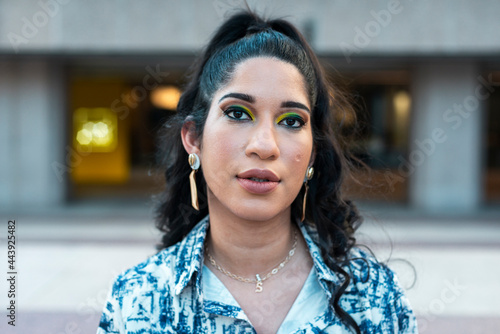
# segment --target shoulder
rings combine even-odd
[[[351,281],[344,294],[342,300],[344,307],[351,308],[351,314],[362,324],[371,330],[386,332],[398,329],[399,333],[416,333],[416,324],[414,315],[409,302],[395,272],[385,264],[380,262],[372,255],[358,248],[352,248],[349,254],[350,261],[342,268],[349,273]]]
[[[194,272],[200,270],[202,263],[200,259],[203,249],[204,240],[208,226],[208,216],[203,219],[179,242],[161,251],[142,262],[120,274],[116,279],[112,289],[114,295],[149,294],[169,294],[174,291],[176,284],[178,289],[182,290],[189,282]]]
[[[112,287],[112,293],[115,297],[136,294],[142,290],[156,291],[161,286],[169,285],[168,283],[174,279],[175,274],[174,270],[175,266],[175,260],[177,257],[179,246],[178,244],[165,249],[150,257],[144,261],[126,270],[117,276]]]
[[[350,273],[353,283],[360,284],[366,284],[370,286],[375,286],[378,288],[384,288],[390,290],[394,285],[390,283],[396,283],[397,277],[395,273],[384,263],[378,261],[375,256],[357,247],[353,247],[349,253],[349,259],[344,268],[346,270]]]
[[[132,328],[139,330],[149,327],[151,318],[157,319],[159,310],[157,306],[158,302],[160,296],[172,296],[173,285],[175,275],[174,271],[176,254],[178,253],[179,246],[175,245],[161,251],[142,262],[124,271],[116,277],[109,293],[100,321],[98,333],[120,333],[125,332],[125,328],[129,329]]]
[[[405,294],[400,284],[395,272],[384,263],[379,262],[374,256],[365,251],[355,247],[349,252],[349,260],[343,267],[349,274],[351,281],[348,289],[358,292],[361,296],[365,296],[372,299],[372,302],[390,302],[390,300],[396,299]]]
[[[363,333],[417,333],[415,317],[404,291],[398,280],[397,275],[385,264],[378,261],[376,257],[358,247],[352,247],[347,255],[347,260],[336,263],[349,277],[349,283],[341,294],[338,305],[351,316],[361,328]],[[337,270],[332,270],[324,264],[318,242],[318,233],[313,225],[300,225],[314,261],[318,264],[319,276],[327,278],[333,278],[332,282],[337,285],[336,289],[342,289],[346,278]]]

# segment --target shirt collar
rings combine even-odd
[[[196,285],[199,293],[201,294],[201,271],[203,263],[204,249],[204,245],[209,224],[209,215],[202,219],[180,243],[175,264],[175,294],[178,296],[191,280],[195,272],[198,273]],[[316,229],[308,224],[298,223],[299,227],[309,249],[321,285],[330,299],[331,292],[327,282],[333,283],[333,286],[339,286],[344,282],[337,274],[326,265],[321,255],[321,252],[317,244],[319,239]]]
[[[321,251],[318,245],[319,240],[319,236],[317,231],[314,227],[309,224],[305,223],[297,223],[302,233],[307,245],[315,267],[321,285],[330,299],[332,295],[331,291],[331,287],[328,286],[328,282],[333,283],[333,286],[338,286],[342,285],[345,279],[343,277],[339,277],[335,272],[326,265],[321,254]]]
[[[204,244],[209,223],[209,215],[202,219],[180,243],[175,264],[175,294],[178,296],[191,280],[195,272],[200,273],[203,264],[204,248]],[[198,288],[201,275],[198,274],[197,284]]]

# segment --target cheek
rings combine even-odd
[[[233,166],[239,159],[239,155],[242,153],[240,140],[239,136],[236,136],[234,131],[231,131],[226,128],[214,124],[211,128],[206,127],[207,132],[203,135],[202,158],[202,164],[204,161],[207,172],[209,172],[215,177],[222,177],[225,173],[233,174],[234,170]]]
[[[312,138],[305,138],[294,142],[290,141],[289,144],[284,146],[281,152],[287,156],[287,160],[298,168],[299,167],[307,166],[309,163],[312,151]]]
[[[300,163],[303,159],[304,158],[304,154],[300,153],[297,153],[295,156],[295,161],[296,163]]]
[[[233,131],[229,131],[222,127],[214,126],[210,131],[206,137],[204,135],[204,144],[205,148],[204,153],[209,155],[215,158],[219,158],[223,159],[229,155],[236,150],[238,144],[237,141],[238,138],[234,135]]]

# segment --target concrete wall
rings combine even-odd
[[[489,87],[484,85],[488,78],[481,78],[478,66],[474,62],[452,61],[442,62],[436,61],[416,64],[413,71],[412,92],[413,103],[411,129],[411,139],[407,162],[410,181],[410,201],[414,206],[427,210],[440,210],[469,211],[478,207],[482,198],[482,137],[481,133],[483,118],[485,117],[484,102],[490,94]]]
[[[15,0],[0,0],[0,53],[27,53],[31,52],[56,53],[63,52],[154,51],[191,51],[203,45],[228,12],[241,6],[242,0],[156,0],[144,1],[122,0]],[[429,54],[451,55],[456,54],[492,54],[500,51],[500,35],[496,29],[500,7],[500,1],[492,0],[469,1],[465,0],[365,0],[361,1],[341,0],[303,0],[255,1],[249,0],[251,7],[272,16],[285,16],[301,27],[310,38],[317,51],[351,57],[356,55]]]
[[[65,185],[66,179],[61,172],[57,173],[53,163],[57,162],[66,165],[64,155],[66,141],[64,135],[65,123],[64,100],[65,102],[64,81],[62,69],[56,64],[40,60],[19,61],[15,60],[2,60],[0,64],[0,156],[2,160],[0,167],[0,207],[25,207],[55,205],[62,203],[65,197]]]

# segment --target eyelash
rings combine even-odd
[[[255,118],[251,112],[246,108],[242,106],[234,105],[232,105],[223,111],[226,116],[233,120],[240,121],[246,121],[251,120],[251,121],[255,120]],[[247,115],[250,119],[243,119],[232,116],[230,114],[236,112],[240,112]]]
[[[223,113],[232,120],[239,121],[239,122],[244,121],[254,121],[255,118],[251,111],[244,107],[236,105],[232,105],[225,109]],[[282,124],[287,128],[295,130],[302,128],[306,124],[303,118],[297,114],[293,113],[287,113],[282,115],[277,119],[281,118],[277,124],[280,124],[290,119],[298,122],[299,124],[298,126],[294,126],[286,124]],[[250,118],[244,119],[238,118],[230,115],[235,112],[242,112],[240,113],[245,114]]]
[[[287,113],[282,115],[278,118],[283,118],[277,123],[279,124],[285,121],[290,120],[297,121],[299,124],[299,126],[292,126],[287,124],[283,124],[287,127],[294,130],[302,128],[305,124],[305,122],[303,118],[297,114],[293,113]]]

